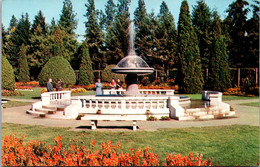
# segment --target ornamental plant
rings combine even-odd
[[[122,82],[125,82],[125,75],[121,74],[116,74],[111,72],[111,68],[116,66],[117,65],[112,65],[114,64],[110,65],[106,66],[106,67],[102,73],[101,76],[102,82],[106,82],[110,83],[112,80],[113,77],[117,82],[118,77]]]
[[[195,156],[194,158],[192,152],[187,156],[182,157],[181,154],[175,155],[171,154],[167,154],[166,163],[161,164],[158,155],[154,153],[152,148],[148,148],[135,150],[131,148],[129,153],[124,153],[120,151],[121,147],[120,143],[113,145],[111,141],[105,142],[101,144],[100,149],[96,149],[95,141],[91,140],[89,147],[83,145],[79,145],[78,141],[74,139],[69,140],[73,143],[67,147],[63,147],[62,140],[62,136],[55,137],[56,144],[54,146],[48,145],[44,142],[40,142],[32,139],[29,143],[24,142],[24,136],[18,138],[14,135],[10,135],[4,137],[2,141],[2,165],[5,166],[158,166],[162,165],[166,166],[211,166],[211,160],[203,161],[202,159],[202,155]]]
[[[13,69],[11,65],[8,61],[4,55],[2,57],[2,89],[9,90],[13,91],[15,88],[15,78]]]
[[[56,56],[56,57],[51,58],[45,65],[41,71],[39,75],[39,84],[42,86],[46,86],[46,84],[48,80],[48,78],[52,78],[52,81],[54,88],[58,79],[61,79],[65,86],[68,85],[73,84],[71,85],[75,84],[76,80],[76,76],[74,71],[68,61],[64,58],[60,56]]]

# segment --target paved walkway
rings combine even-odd
[[[243,100],[225,101],[228,103],[235,109],[236,113],[235,118],[219,119],[215,120],[203,121],[179,121],[175,120],[167,121],[138,121],[137,124],[139,127],[138,131],[152,131],[156,130],[160,128],[174,128],[197,127],[213,126],[230,125],[235,125],[237,124],[242,125],[246,125],[259,126],[259,107],[253,107],[242,105],[238,105],[242,103],[255,102],[259,102],[259,99],[251,99],[249,100]],[[24,106],[2,109],[2,122],[21,124],[34,125],[40,125],[52,127],[71,127],[71,130],[90,130],[90,121],[80,120],[64,120],[45,118],[36,118],[28,114],[26,114],[26,110],[30,109],[32,106]],[[132,122],[128,121],[98,121],[98,127],[97,131],[103,131],[101,130],[112,131],[120,131],[131,130],[132,126]]]

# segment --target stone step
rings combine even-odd
[[[46,113],[44,112],[39,111],[27,110],[26,113],[29,114],[40,117],[46,117]]]
[[[203,115],[196,117],[196,120],[203,120],[214,119],[214,115]]]
[[[188,115],[185,116],[177,117],[177,120],[184,121],[196,120],[195,119],[195,117],[193,116],[186,116]]]
[[[47,109],[55,110],[56,112],[57,108],[58,107],[51,105],[43,105],[42,108]]]
[[[43,108],[36,108],[35,111],[42,112],[44,112],[48,114],[52,114],[56,113],[56,110],[49,109]]]

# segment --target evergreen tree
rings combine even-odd
[[[42,32],[45,36],[46,34],[47,36],[48,30],[47,26],[45,22],[45,17],[44,17],[42,12],[41,9],[38,13],[38,15],[36,15],[31,28],[32,35],[37,28],[39,24],[40,26],[40,27],[42,31]]]
[[[64,0],[63,2],[63,6],[60,17],[58,24],[61,30],[65,31],[66,33],[75,35],[75,34],[74,30],[75,31],[77,27],[77,20],[75,19],[76,15],[75,13],[74,15],[73,8],[71,0]]]
[[[191,21],[188,3],[187,0],[183,0],[180,11],[178,26],[178,52],[179,56],[178,61],[179,68],[178,69],[178,80],[179,88],[181,93],[199,93],[202,89],[203,83],[203,79],[201,69],[200,52],[199,54],[198,40],[195,32],[192,26]]]
[[[155,33],[157,49],[157,54],[155,57],[158,63],[159,61],[163,68],[164,69],[169,69],[174,65],[176,61],[176,57],[177,43],[176,44],[177,38],[177,31],[175,25],[173,16],[169,10],[167,4],[163,1],[160,7],[160,12],[158,16],[158,20],[160,24],[158,24],[158,28],[157,28]]]
[[[209,7],[208,6],[205,2],[205,0],[199,0],[198,2],[197,0],[197,5],[193,6],[192,21],[193,26],[199,40],[199,46],[201,59],[202,69],[204,75],[204,81],[206,81],[206,69],[208,69],[210,52],[209,49],[211,44],[211,40],[210,36],[211,34],[210,29],[211,31],[212,14]]]
[[[246,44],[246,26],[247,14],[250,10],[246,7],[250,4],[245,0],[237,0],[235,1],[229,5],[229,7],[226,12],[229,14],[225,20],[225,25],[227,26],[227,30],[229,34],[230,38],[230,43],[228,43],[229,56],[230,62],[232,67],[244,67],[244,62],[246,62],[247,56],[246,49],[247,51]]]
[[[3,25],[2,26],[2,44],[1,45],[2,49],[2,53],[5,52],[6,54],[8,42],[7,35],[8,37],[8,31],[7,33]]]
[[[77,20],[75,19],[76,15],[74,13],[72,4],[70,0],[64,0],[63,3],[63,7],[61,13],[60,18],[58,22],[58,28],[59,26],[62,41],[62,45],[63,51],[62,50],[63,56],[64,58],[70,62],[73,58],[74,59],[75,54],[77,51],[78,45],[79,45],[76,39],[76,36],[75,31],[77,27]],[[56,47],[58,46],[53,46]]]
[[[116,14],[114,23],[112,28],[108,29],[107,32],[105,41],[107,50],[106,52],[106,56],[108,60],[108,64],[117,64],[123,57],[127,55],[129,48],[129,35],[130,15],[129,10],[130,0],[119,0],[118,2]]]
[[[85,41],[84,43],[83,41],[81,53],[82,54],[81,56],[82,58],[80,66],[79,75],[79,83],[77,84],[82,85],[86,85],[93,84],[94,82],[94,74],[93,72],[91,60],[89,54],[88,47]]]
[[[50,38],[47,34],[43,33],[41,27],[42,27],[39,23],[38,25],[33,31],[33,33],[30,38],[30,44],[28,58],[28,62],[30,69],[30,75],[35,79],[37,78],[41,70],[41,69],[44,65],[49,59],[52,55],[50,53],[51,51]]]
[[[12,18],[11,18],[8,30],[9,34],[13,31],[15,31],[13,29],[17,26],[18,22],[18,21],[14,15],[12,15]]]
[[[114,0],[108,0],[106,5],[105,6],[105,12],[106,16],[105,23],[106,30],[107,30],[109,26],[111,29],[112,24],[113,26],[115,16],[116,8],[115,10],[116,6],[113,1]]]
[[[5,53],[2,53],[1,70],[1,89],[8,90],[13,90],[11,91],[15,90],[15,78],[13,69],[11,65],[8,61],[6,57]]]
[[[209,68],[209,76],[207,88],[217,91],[226,91],[231,85],[230,76],[230,72],[228,62],[228,58],[226,46],[224,36],[222,35],[221,26],[221,22],[220,18],[217,14],[214,19],[212,24],[214,37],[212,42],[211,49]]]
[[[26,54],[26,48],[24,44],[22,44],[19,54],[20,58],[19,59],[19,82],[29,82],[30,80],[29,66],[28,66]]]
[[[86,4],[85,5],[87,9],[87,11],[85,15],[85,17],[87,17],[88,22],[85,22],[86,32],[86,41],[88,45],[89,50],[89,54],[91,57],[91,61],[92,59],[94,69],[100,69],[100,67],[104,59],[103,60],[102,47],[102,34],[101,27],[100,29],[96,16],[97,18],[97,12],[95,8],[95,5],[94,0],[88,0],[88,3]]]
[[[9,38],[8,46],[7,49],[7,53],[10,64],[15,68],[19,67],[18,66],[18,61],[16,61],[20,58],[18,57],[21,45],[23,44],[26,46],[30,44],[29,42],[30,34],[30,26],[29,17],[27,13],[25,14],[27,15],[22,15],[22,17],[19,21],[15,29],[11,34]]]
[[[247,67],[259,67],[259,1],[255,0],[255,4],[251,5],[253,13],[253,15],[251,19],[247,21],[246,31],[248,35],[246,37],[246,46],[247,50],[246,51],[247,59],[246,59],[247,61],[245,62]]]
[[[134,21],[135,25],[135,29],[136,33],[135,42],[136,53],[145,60],[147,61],[149,56],[151,55],[151,51],[150,48],[151,48],[153,43],[151,35],[152,35],[152,33],[150,27],[150,22],[148,14],[147,14],[144,0],[139,0],[138,2],[138,6],[135,11],[134,15],[135,15]]]

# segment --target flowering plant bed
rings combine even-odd
[[[24,94],[16,90],[14,91],[5,90],[1,90],[2,96],[24,96]]]
[[[15,83],[17,89],[19,89],[17,87],[24,86],[38,87],[39,87],[39,82],[37,81],[31,81],[29,82],[24,83],[22,82],[17,82]]]
[[[211,166],[211,160],[202,160],[202,155],[200,154],[194,157],[192,152],[187,156],[183,156],[180,154],[175,155],[170,153],[170,154],[166,153],[166,163],[161,164],[158,155],[154,153],[152,148],[139,149],[135,151],[132,147],[129,153],[120,152],[121,144],[113,145],[111,141],[106,142],[102,143],[100,149],[95,149],[95,141],[92,139],[88,149],[85,145],[79,145],[78,141],[74,139],[69,140],[73,143],[67,147],[63,147],[62,142],[62,136],[55,137],[56,146],[47,145],[43,142],[32,140],[26,144],[23,140],[25,136],[18,138],[14,135],[4,136],[4,138],[2,141],[2,165],[5,166],[158,166],[162,165],[166,166]]]

